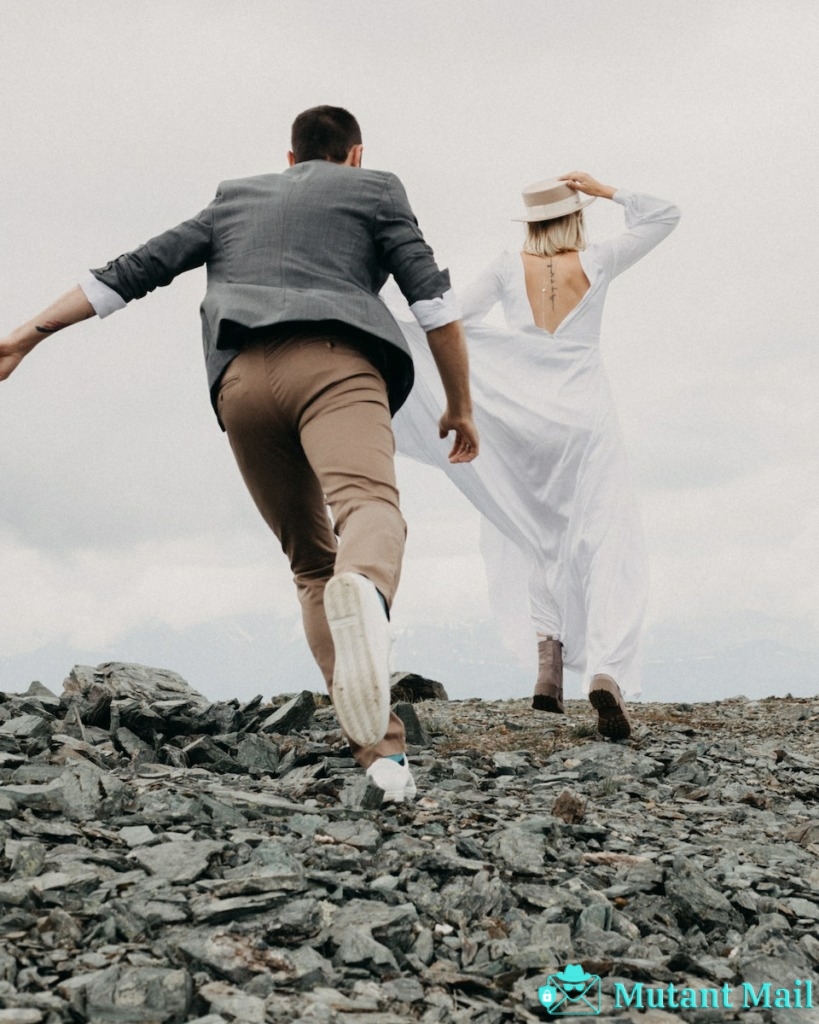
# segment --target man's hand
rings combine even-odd
[[[479,442],[477,430],[471,415],[463,416],[452,416],[447,408],[439,421],[439,436],[444,439],[452,430],[456,431],[453,446],[448,456],[449,461],[453,463],[461,463],[470,462],[479,454]]]
[[[0,341],[0,381],[7,379],[23,359],[39,342],[64,328],[94,315],[94,309],[79,286],[75,286],[49,306],[46,310],[11,333],[7,338]]]
[[[448,457],[451,463],[471,462],[477,455],[479,450],[478,434],[473,419],[468,374],[468,356],[466,342],[460,320],[426,332],[427,339],[441,378],[446,396],[447,406],[439,422],[439,436],[444,439],[451,431],[455,430],[455,439]]]
[[[0,344],[0,381],[6,380],[17,367],[26,353],[20,350],[18,344],[10,339],[4,339]]]

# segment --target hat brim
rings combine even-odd
[[[551,220],[579,211],[594,202],[597,197],[593,196],[579,203],[569,199],[543,206],[532,207],[526,210],[523,216],[511,219],[516,222],[535,222]]]

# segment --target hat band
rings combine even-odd
[[[527,205],[525,210],[527,219],[551,219],[577,212],[582,210],[586,204],[576,199],[568,199],[543,205]]]
[[[524,206],[541,209],[551,207],[563,206],[567,204],[572,204],[578,206],[582,204],[578,193],[555,200],[547,200],[544,194],[524,195]]]

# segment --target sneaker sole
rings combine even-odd
[[[332,697],[335,710],[342,728],[348,737],[363,747],[375,746],[387,733],[390,705],[389,642],[371,634],[374,629],[389,629],[376,590],[369,582],[352,574],[345,573],[331,579],[326,585],[324,597],[325,610],[335,649],[335,660]]]
[[[628,717],[614,694],[604,689],[594,689],[589,694],[589,700],[598,715],[598,732],[605,737],[613,740],[628,739],[631,734],[631,725]]]

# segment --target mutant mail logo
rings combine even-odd
[[[662,986],[652,986],[639,982],[626,983],[614,981],[612,995],[615,1009],[634,1008],[641,1011],[647,1009],[735,1009],[744,1010],[760,1008],[771,1009],[786,1008],[800,1010],[813,1008],[813,979],[795,979],[789,985],[768,981],[753,983],[745,981],[734,987],[727,983],[717,987],[682,987],[672,983]],[[538,1000],[551,1017],[592,1016],[601,1014],[602,988],[600,977],[586,972],[582,965],[570,963],[561,971],[548,975],[546,984],[538,988]]]
[[[551,1016],[579,1016],[598,1015],[601,1011],[601,981],[599,976],[587,973],[580,964],[568,964],[564,970],[548,976],[546,985],[538,987],[538,997],[540,1004],[546,1008]]]

